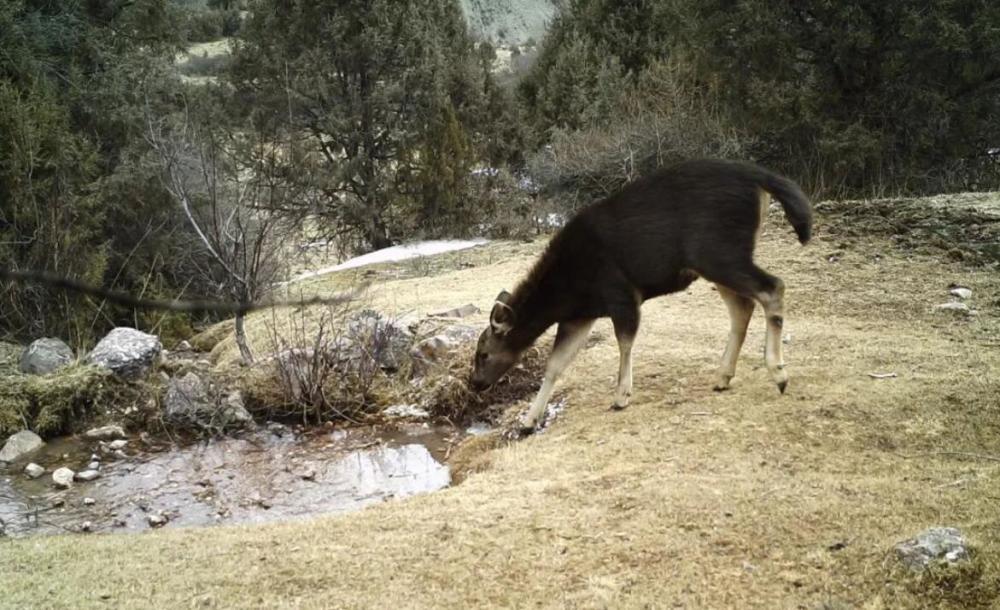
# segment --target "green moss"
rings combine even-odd
[[[40,376],[12,374],[0,375],[0,437],[25,429],[30,429],[45,437],[67,432],[100,415],[101,410],[108,405],[119,404],[124,398],[141,393],[141,388],[118,380],[107,371],[90,366],[70,366],[50,375]]]

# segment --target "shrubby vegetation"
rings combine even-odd
[[[999,165],[986,151],[1000,147],[1000,9],[985,0],[867,2],[771,2],[567,0],[542,42],[514,50],[514,73],[493,75],[494,47],[469,36],[458,2],[423,0],[240,0],[55,3],[36,0],[7,0],[0,7],[0,256],[13,268],[47,270],[115,289],[155,297],[212,296],[241,299],[262,297],[273,281],[282,243],[307,217],[346,253],[367,250],[422,236],[515,235],[531,226],[545,204],[530,193],[535,182],[575,208],[656,167],[696,155],[754,159],[795,177],[817,196],[917,193],[997,187]],[[170,338],[187,334],[195,320],[171,314],[137,312],[25,284],[3,284],[0,326],[17,339],[55,334],[82,346],[115,324],[139,325]],[[230,36],[234,55],[221,59],[197,57],[183,68],[174,59],[188,45]],[[211,79],[181,80],[181,72]]]
[[[915,193],[953,189],[988,188],[997,185],[996,161],[986,154],[1000,142],[1000,72],[996,68],[1000,52],[1000,9],[986,0],[874,3],[805,1],[792,3],[640,0],[623,4],[606,0],[570,0],[552,28],[533,72],[520,87],[541,143],[568,132],[586,143],[620,120],[620,91],[638,86],[668,65],[673,84],[662,99],[650,98],[644,103],[647,111],[694,103],[707,111],[706,125],[728,124],[743,144],[743,155],[790,173],[819,195],[868,194],[881,190]],[[698,141],[707,135],[696,128],[692,135]],[[591,171],[603,173],[601,161]]]

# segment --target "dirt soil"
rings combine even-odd
[[[479,462],[488,466],[445,491],[379,505],[350,515],[292,523],[166,531],[137,535],[81,535],[0,542],[0,607],[9,608],[369,608],[492,607],[621,608],[817,608],[1000,607],[1000,279],[995,269],[970,267],[941,253],[906,250],[886,237],[832,231],[821,215],[813,244],[800,248],[778,213],[772,215],[758,253],[761,264],[787,281],[786,353],[791,379],[788,394],[779,396],[762,363],[764,319],[757,311],[731,392],[712,393],[713,376],[730,325],[723,302],[704,281],[681,294],[648,302],[636,350],[634,405],[622,412],[610,412],[617,353],[609,323],[604,321],[557,391],[567,408],[542,434],[489,451]],[[493,243],[471,259],[476,266],[380,283],[370,296],[379,306],[426,312],[473,302],[486,309],[499,289],[513,287],[543,246]],[[916,578],[897,568],[892,546],[934,525],[961,527],[975,551],[968,566]],[[971,287],[973,316],[933,309],[948,300],[951,283]]]

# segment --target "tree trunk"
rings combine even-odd
[[[247,340],[245,329],[245,314],[240,313],[235,316],[235,340],[239,349],[242,359],[245,364],[249,365],[254,363],[254,357]]]

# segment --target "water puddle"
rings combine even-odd
[[[8,537],[68,532],[135,532],[157,527],[186,527],[218,524],[259,523],[356,510],[374,503],[438,490],[450,484],[450,473],[443,460],[460,434],[453,428],[412,425],[395,429],[375,428],[297,433],[285,427],[273,426],[239,437],[155,450],[146,446],[139,452],[139,440],[130,441],[125,457],[100,452],[97,445],[70,438],[54,440],[31,458],[48,469],[45,475],[33,481],[22,475],[23,463],[0,472],[0,521]],[[94,452],[102,460],[101,477],[92,483],[76,482],[68,491],[53,488],[51,472],[61,466],[83,471]]]

